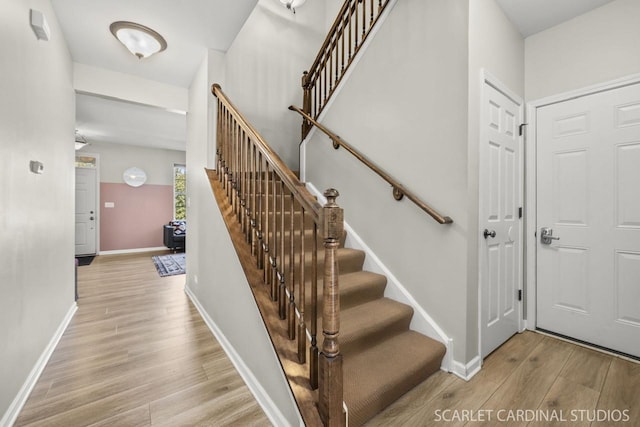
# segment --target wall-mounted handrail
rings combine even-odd
[[[344,147],[350,153],[392,186],[393,190],[393,195],[396,200],[400,200],[405,196],[408,198],[440,224],[450,224],[454,222],[449,216],[445,216],[440,213],[423,201],[394,178],[356,149],[344,141],[344,140],[317,121],[298,107],[291,105],[289,109],[296,112],[302,116],[304,120],[318,128],[332,140],[334,148]]]

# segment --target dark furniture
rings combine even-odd
[[[186,246],[186,221],[180,220],[174,220],[163,226],[163,244],[174,251],[180,250],[184,250]]]

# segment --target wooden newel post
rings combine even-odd
[[[336,189],[327,189],[324,194],[328,201],[323,210],[323,223],[325,255],[324,260],[324,270],[323,293],[324,300],[322,322],[324,340],[319,362],[319,412],[325,426],[345,426],[345,416],[343,412],[343,380],[342,357],[339,350],[340,306],[339,283],[338,284],[339,271],[336,254],[339,244],[339,240],[343,233],[343,211],[336,203],[336,198],[340,195]]]
[[[302,109],[306,114],[311,115],[311,88],[308,81],[309,76],[308,71],[304,71],[302,78],[303,100],[303,104]],[[307,121],[307,120],[303,118],[302,129],[302,140],[304,140],[310,130],[311,126]]]

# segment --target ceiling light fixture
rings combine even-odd
[[[303,5],[306,1],[307,0],[280,0],[280,1],[286,8],[290,10],[295,14],[295,9]]]
[[[83,135],[80,134],[78,130],[76,130],[75,133],[75,150],[79,150],[89,144],[88,143]]]
[[[136,23],[125,21],[117,21],[110,24],[110,31],[130,52],[140,59],[146,58],[167,48],[167,43],[161,35],[152,29]]]

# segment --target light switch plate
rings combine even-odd
[[[31,172],[37,174],[42,174],[44,169],[44,166],[42,162],[32,160],[29,165],[30,169]]]
[[[113,208],[115,207],[115,203],[113,202],[105,202],[104,205],[105,208]]]

